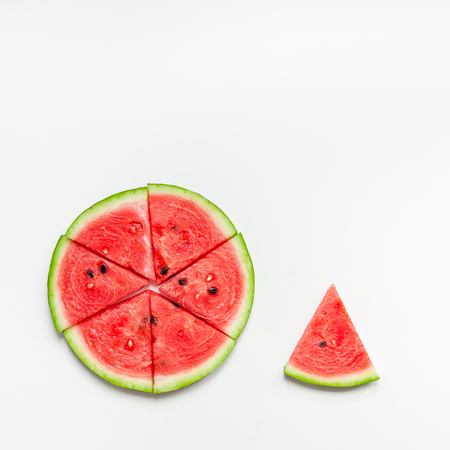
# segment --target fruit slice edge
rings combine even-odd
[[[347,387],[356,386],[378,380],[380,378],[374,367],[369,368],[361,372],[341,377],[322,377],[308,373],[299,369],[288,362],[283,370],[285,374],[299,380],[310,384],[333,387]]]

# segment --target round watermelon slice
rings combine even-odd
[[[155,292],[151,292],[151,313],[154,367],[154,393],[162,393],[181,388],[197,381],[216,369],[228,355],[235,345],[235,341],[183,309],[167,300]]]
[[[189,311],[234,339],[238,338],[248,319],[252,305],[254,293],[254,272],[252,263],[242,234],[238,234],[205,256],[189,267],[170,279],[160,287],[160,291]]]
[[[106,259],[64,236],[59,239],[54,251],[51,263],[48,280],[48,296],[50,309],[55,326],[58,332],[78,323],[89,316],[127,296],[148,284],[148,280]]]
[[[199,194],[176,186],[159,184],[148,184],[152,242],[156,280],[157,284],[160,284],[236,234],[236,229],[229,219],[219,208]]]
[[[130,190],[113,195],[95,204],[80,215],[72,224],[66,232],[66,236],[104,257],[149,279],[154,279],[153,255],[151,246],[148,201],[148,193],[146,187]]]
[[[82,361],[103,378],[120,386],[157,393],[170,391],[190,384],[202,378],[217,368],[235,346],[235,340],[217,328],[220,324],[231,335],[237,337],[245,325],[252,305],[254,286],[253,266],[242,236],[236,236],[236,229],[222,211],[199,194],[174,186],[162,185],[149,185],[148,187],[116,194],[94,205],[79,216],[67,231],[68,235],[60,238],[53,254],[48,281],[49,305],[57,331],[63,331],[69,344]],[[208,306],[204,297],[195,315],[150,290],[139,294],[150,278],[155,279],[154,262],[157,261],[156,281],[160,284],[198,260],[208,284],[214,278],[217,286],[209,286],[209,295],[215,295],[215,301],[209,303],[209,317],[218,325],[210,324],[196,316]],[[149,275],[145,279],[137,273]],[[152,253],[152,239],[155,249]]]
[[[317,385],[340,387],[346,387],[358,385],[377,380],[379,376],[374,368],[339,295],[334,285],[331,285],[295,348],[284,370],[286,374],[302,381]]]
[[[86,319],[77,325],[71,327],[64,331],[65,338],[77,356],[92,370],[101,377],[108,381],[119,386],[142,391],[151,392],[153,387],[152,368],[152,345],[151,341],[149,291],[146,291],[129,299],[108,308]]]

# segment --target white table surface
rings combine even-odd
[[[448,449],[449,357],[448,334],[450,254],[450,5],[445,1],[382,2],[280,1],[40,1],[0,1],[0,145],[2,324],[0,328],[3,355],[0,447],[7,449],[182,449],[434,449]],[[46,277],[54,245],[76,216],[96,201],[119,191],[142,186],[149,182],[176,184],[201,193],[223,209],[245,237],[256,269],[256,293],[251,317],[232,354],[213,374],[185,389],[157,397],[117,388],[96,376],[76,358],[62,336],[55,332],[47,304]],[[341,390],[309,386],[284,376],[283,367],[330,283],[334,282],[382,379],[364,386]]]

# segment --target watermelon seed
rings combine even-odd
[[[196,294],[195,297],[196,300],[200,299],[199,298],[199,294]]]
[[[94,285],[93,284],[88,284],[87,286],[90,290]]]
[[[206,280],[207,281],[208,281],[212,280],[213,276],[211,274],[209,275],[208,276]]]
[[[169,269],[169,267],[168,266],[164,266],[160,271],[161,276],[162,275],[166,275],[168,273]]]
[[[185,278],[180,278],[178,281],[179,284],[183,286],[186,285],[187,281],[187,279]]]
[[[100,270],[102,274],[105,274],[106,272],[106,266],[107,265],[103,264],[100,266]]]
[[[152,316],[151,319],[152,324],[156,325],[158,322],[157,318]]]
[[[105,249],[104,247],[103,252],[105,255],[108,253],[108,249],[106,248]]]
[[[94,274],[93,271],[89,270],[86,272],[86,273],[89,278],[94,278]]]
[[[326,346],[326,342],[327,341],[323,340],[319,343],[319,346],[323,348],[324,347]]]
[[[209,293],[214,294],[212,295],[217,294],[218,290],[218,289],[214,287],[210,287],[212,288],[209,288]]]

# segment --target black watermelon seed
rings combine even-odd
[[[327,341],[323,340],[319,343],[319,346],[323,348],[324,347],[326,346],[326,342]]]
[[[212,295],[217,294],[218,290],[216,287],[212,287],[210,288],[209,289],[209,293],[214,294]]]
[[[187,281],[187,279],[185,278],[180,278],[178,281],[179,284],[183,286],[186,285]]]
[[[172,301],[171,302],[175,307],[179,308],[179,305],[176,303]]]
[[[157,318],[153,316],[152,315],[151,320],[152,324],[156,325],[158,322]]]
[[[168,266],[164,266],[160,271],[161,276],[162,275],[166,275],[168,273],[169,269],[169,267]]]
[[[94,278],[94,274],[93,271],[89,270],[86,272],[86,273],[89,278]]]
[[[103,264],[100,266],[100,270],[102,274],[105,274],[107,269],[105,264]]]

